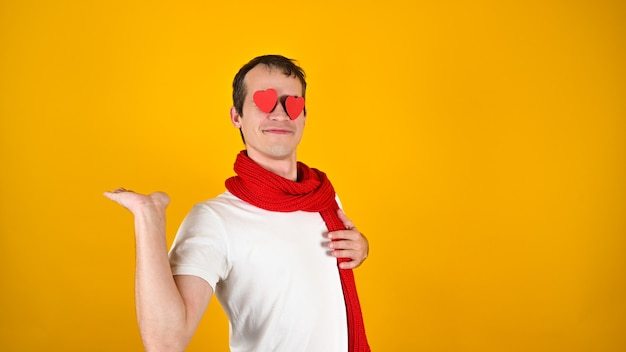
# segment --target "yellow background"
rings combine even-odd
[[[229,121],[231,81],[239,67],[257,54],[278,53],[298,59],[308,72],[308,122],[298,159],[329,173],[350,217],[371,241],[371,257],[356,272],[370,343],[375,351],[626,351],[626,135],[626,6],[620,1],[336,1],[287,2],[239,1],[13,1],[0,1],[0,351],[128,351],[141,349],[133,303],[134,247],[131,215],[102,196],[102,192],[121,186],[143,192],[166,190],[173,200],[168,212],[168,241],[192,205],[220,193],[242,141]],[[227,323],[215,299],[188,351],[227,351]]]

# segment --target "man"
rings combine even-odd
[[[146,351],[182,351],[188,345],[214,291],[225,311],[231,326],[230,343],[232,351],[369,351],[352,271],[367,257],[369,243],[340,209],[332,186],[324,174],[296,161],[296,149],[301,139],[306,119],[304,103],[306,88],[304,71],[291,60],[277,55],[266,55],[254,59],[240,69],[233,82],[233,106],[230,113],[233,125],[240,130],[246,149],[238,155],[235,164],[237,175],[226,181],[227,191],[216,198],[196,205],[182,223],[168,256],[165,233],[165,211],[170,199],[164,192],[142,195],[122,188],[104,195],[130,210],[135,216],[136,250],[136,302],[139,325]]]

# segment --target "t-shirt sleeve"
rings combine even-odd
[[[190,275],[199,277],[207,281],[214,291],[217,283],[227,277],[228,269],[228,247],[226,235],[220,219],[210,207],[204,204],[199,204],[193,207],[183,221],[177,233],[169,253],[170,264],[173,275]]]

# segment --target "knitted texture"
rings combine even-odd
[[[246,151],[238,153],[234,168],[237,175],[226,180],[225,184],[227,189],[235,196],[261,209],[278,212],[292,212],[296,211],[319,212],[327,227],[329,232],[347,229],[337,214],[339,207],[335,199],[335,192],[331,183],[323,172],[298,162],[297,167],[298,181],[292,181],[266,170],[247,156]],[[340,277],[346,308],[348,327],[348,338],[349,352],[366,352],[371,351],[367,340],[353,272],[351,269],[339,269]],[[347,258],[338,258],[338,263],[350,260]]]

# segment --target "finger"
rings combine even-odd
[[[360,235],[360,233],[355,229],[351,230],[342,230],[330,232],[326,235],[329,239],[338,240],[356,240]]]
[[[356,241],[344,240],[337,240],[328,243],[328,247],[331,249],[338,250],[348,250],[346,249],[353,250],[357,250],[358,244],[354,242]]]
[[[111,191],[106,191],[105,193],[104,191],[104,196],[108,198],[109,199],[116,201],[117,197],[118,199],[117,193],[119,192]]]
[[[339,218],[343,223],[347,230],[348,229],[352,229],[355,227],[353,222],[346,216],[342,209],[338,209],[337,212],[337,214]]]
[[[135,192],[131,190],[128,190],[122,187],[121,187],[111,191],[104,192],[104,196],[130,210],[129,205],[131,202],[131,197],[136,196]]]
[[[345,249],[341,250],[335,250],[331,251],[331,256],[338,258],[343,258],[348,259],[353,261],[358,259],[358,252],[357,250],[349,249]]]
[[[338,264],[341,269],[352,269],[357,267],[361,264],[363,260],[347,257],[338,257]]]
[[[104,192],[104,195],[108,198],[113,200],[118,198],[117,194],[127,192],[134,192],[132,191],[124,189],[126,188],[120,187],[112,191],[108,191]]]
[[[348,261],[339,263],[339,268],[344,269],[353,269],[357,267],[361,264],[361,261],[351,260],[353,261]]]
[[[117,193],[130,192],[135,193],[131,190],[128,190],[123,187],[120,187],[110,192],[111,193]]]
[[[125,207],[126,207],[126,204],[124,202],[123,198],[125,194],[125,192],[118,192],[115,191],[111,192],[105,192],[104,195],[107,198]]]
[[[170,197],[166,193],[162,192],[155,192],[149,195],[154,200],[159,204],[165,207],[169,206],[170,201]]]

